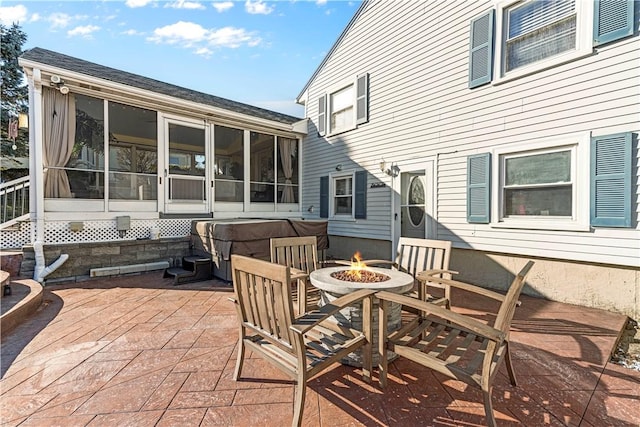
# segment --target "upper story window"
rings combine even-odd
[[[330,118],[329,125],[329,133],[336,133],[352,129],[354,126],[355,121],[354,112],[354,104],[355,100],[354,95],[354,88],[352,84],[346,87],[329,94],[329,114]]]
[[[317,127],[319,135],[323,136],[327,134],[331,135],[354,129],[359,125],[368,121],[368,115],[369,103],[368,99],[369,91],[369,87],[368,74],[363,74],[356,77],[354,81],[345,82],[323,94],[318,99],[318,106]]]
[[[533,72],[589,54],[592,49],[592,37],[593,3],[570,0],[546,1],[540,0],[510,1],[498,5],[496,30],[499,37],[496,44],[497,52],[495,64],[497,80],[508,79]]]
[[[577,17],[575,1],[560,1],[556,2],[542,1],[530,1],[523,3],[518,3],[504,10],[505,29],[504,46],[504,61],[503,68],[504,72],[508,72],[576,48],[576,21]]]
[[[473,88],[490,82],[499,83],[527,75],[583,57],[591,54],[595,46],[611,42],[634,34],[634,1],[606,1],[602,0],[588,1],[564,0],[506,0],[497,4],[496,9],[492,9],[471,20],[470,31],[469,87]]]

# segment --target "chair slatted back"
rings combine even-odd
[[[493,327],[502,331],[508,336],[515,310],[520,295],[525,282],[525,279],[529,271],[534,265],[534,261],[528,261],[526,265],[517,274],[508,290],[497,314]]]
[[[412,275],[415,279],[416,274],[424,270],[439,269],[445,270],[449,269],[451,246],[450,241],[424,239],[401,237],[398,243],[398,248],[396,262],[400,270]]]
[[[236,255],[232,255],[231,260],[233,285],[236,296],[239,317],[245,326],[268,341],[288,349],[295,349],[297,342],[293,333],[290,329],[294,316],[291,296],[289,268],[265,261]]]
[[[316,270],[318,265],[317,240],[315,236],[306,236],[302,237],[271,238],[270,242],[271,248],[271,261],[278,264],[290,267],[309,273]]]

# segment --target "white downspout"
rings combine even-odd
[[[30,121],[32,125],[29,141],[31,154],[30,159],[30,187],[35,190],[35,197],[30,198],[30,202],[35,206],[35,240],[33,244],[35,255],[34,280],[42,283],[46,277],[67,261],[69,254],[63,254],[53,263],[45,268],[45,262],[43,246],[45,232],[44,209],[44,185],[43,152],[44,148],[43,135],[42,86],[40,69],[33,69],[33,75],[31,83],[30,98]],[[33,213],[33,209],[29,210]]]
[[[35,256],[36,264],[34,270],[34,275],[33,279],[39,282],[39,283],[43,283],[44,279],[50,274],[57,269],[66,262],[69,257],[69,254],[61,254],[59,258],[47,267],[45,269],[45,262],[43,246],[43,242],[38,240],[33,244]]]
[[[36,225],[35,236],[35,241],[44,241],[44,182],[43,159],[43,132],[42,91],[41,74],[39,69],[33,69],[33,88],[30,112],[30,121],[33,125],[30,131],[30,156],[31,162],[30,166],[32,170],[30,187],[35,190],[35,221]]]

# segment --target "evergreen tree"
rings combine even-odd
[[[18,63],[18,58],[23,52],[22,48],[27,39],[26,35],[18,24],[14,24],[9,27],[0,24],[0,133],[1,145],[0,150],[2,157],[28,157],[28,130],[19,128],[15,141],[9,138],[9,122],[11,118],[17,120],[19,113],[28,113],[28,89],[23,77],[23,72]],[[3,180],[11,179],[8,174],[3,172]]]

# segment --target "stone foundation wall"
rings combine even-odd
[[[180,265],[182,257],[190,255],[190,240],[189,237],[163,238],[156,240],[144,239],[140,240],[90,243],[55,244],[44,244],[45,266],[49,265],[59,258],[60,254],[68,254],[69,258],[63,265],[46,277],[46,284],[82,281],[90,279],[90,270],[96,268],[132,265],[166,261],[172,266]],[[32,246],[24,246],[23,251],[23,258],[20,270],[20,277],[33,277],[35,266],[35,254]]]

